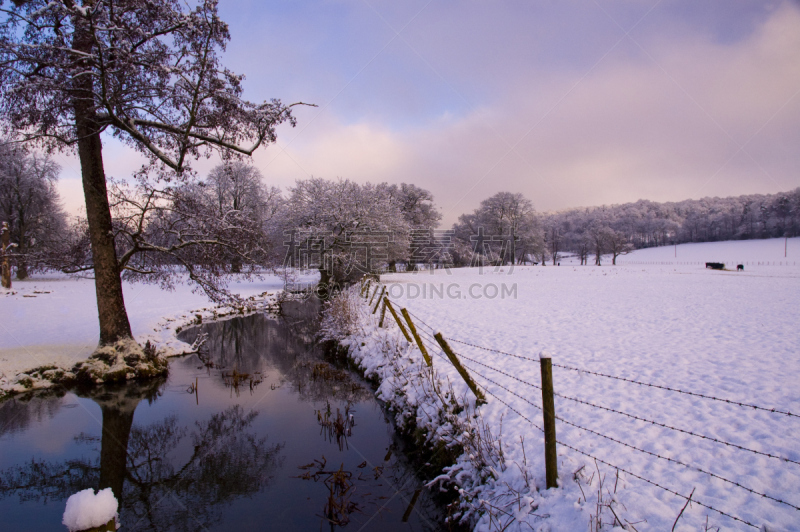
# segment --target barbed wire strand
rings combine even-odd
[[[632,379],[600,373],[573,367],[553,363],[554,367],[580,372],[597,376],[618,380],[635,384],[688,395],[706,399],[718,401],[742,407],[747,408],[794,417],[800,418],[800,415],[774,408],[769,408],[747,403],[738,402],[738,401],[711,396],[655,384],[638,381]]]
[[[754,495],[760,496],[799,511],[800,507],[788,502],[750,488],[735,481],[693,465],[643,449],[577,424],[559,416],[555,416],[559,421],[639,452],[703,473],[744,490]],[[472,373],[513,395],[535,408],[541,411],[542,408],[529,400],[483,374],[473,367],[467,366]],[[460,353],[460,357],[510,377],[520,382],[539,389],[541,388],[502,371],[470,358]],[[666,428],[686,432],[668,426],[655,423]],[[501,401],[505,405],[510,407],[507,402]]]
[[[666,487],[661,485],[656,482],[636,474],[621,467],[617,466],[570,445],[557,440],[557,444],[561,445],[580,454],[645,482],[688,501],[690,501],[721,515],[742,523],[756,529],[761,528],[750,522],[704,503]],[[502,403],[507,407],[540,431],[544,432],[542,428],[537,425],[530,419],[511,406],[489,390],[484,386],[484,391]]]
[[[638,381],[626,378],[592,371],[574,367],[558,364],[554,362],[552,365],[559,368],[622,381],[635,384],[688,395],[706,399],[718,401],[742,407],[747,408],[794,417],[800,418],[800,415],[791,412],[779,410],[775,408],[769,408],[748,403],[744,403],[736,401],[678,389],[660,385]],[[538,359],[523,356],[470,343],[448,337],[448,340],[472,347],[529,361],[539,362]]]
[[[556,396],[582,404],[624,416],[643,422],[671,430],[724,445],[744,451],[798,465],[800,465],[800,461],[766,452],[756,450],[709,436],[697,433],[692,431],[671,426],[666,424],[600,405],[554,392]],[[519,382],[537,389],[541,389],[541,387],[510,374],[504,371],[468,357],[462,354],[458,354],[463,358],[504,375]],[[530,358],[520,356],[467,343],[448,337],[447,339],[470,346],[493,351],[530,360],[535,360]],[[790,504],[786,503],[796,509],[800,509]],[[435,341],[429,334],[427,336]],[[732,485],[736,483],[731,481]]]
[[[800,462],[792,459],[753,449],[688,430],[675,427],[666,424],[614,409],[569,396],[554,392],[555,396],[616,414],[625,416],[629,418],[692,436],[728,446],[744,451],[795,464],[800,466]],[[477,364],[502,374],[519,382],[537,389],[541,389],[541,387],[512,375],[506,372],[481,362],[470,358],[462,354],[458,354],[463,358]]]
[[[735,486],[757,496],[768,499],[796,510],[800,511],[800,507],[788,502],[750,488],[735,481],[693,465],[643,449],[619,440],[615,438],[598,432],[565,419],[559,416],[555,416],[556,419],[566,424],[642,453],[694,470]],[[469,368],[478,376],[496,385],[519,398],[540,411],[542,408],[527,399],[478,372],[473,368]]]
[[[412,316],[423,325],[429,329],[433,332],[438,332],[434,328],[429,325],[417,315],[410,310],[406,307],[406,309],[409,313]]]
[[[480,349],[517,358],[524,360],[536,362],[540,362],[540,360],[535,358],[527,357],[490,348],[462,341],[454,338],[448,337],[447,339],[461,344]]]
[[[593,404],[593,403],[554,392],[554,395],[565,399],[627,417],[633,419],[678,432],[703,439],[735,448],[741,450],[795,464],[800,465],[800,461],[792,460],[792,459],[756,450],[698,433],[685,429],[675,427],[656,421],[644,418],[639,416],[600,405]]]

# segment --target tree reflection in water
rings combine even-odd
[[[111,487],[121,504],[121,520],[126,530],[195,530],[204,528],[219,520],[221,507],[238,497],[247,496],[264,489],[279,463],[282,444],[271,444],[247,432],[258,412],[245,413],[241,406],[235,405],[192,427],[180,425],[176,417],[172,416],[144,426],[133,426],[133,413],[141,399],[154,400],[163,381],[150,381],[141,383],[131,383],[115,388],[99,387],[80,393],[99,403],[103,414],[102,437],[80,434],[75,441],[100,447],[97,458],[55,462],[35,461],[0,472],[0,497],[16,494],[22,500],[47,501],[51,499],[65,499],[82,489]]]
[[[59,389],[55,391],[51,390],[43,391],[35,391],[5,399],[0,404],[0,436],[23,431],[33,422],[39,422],[54,417],[62,407],[75,405],[64,405],[65,390]]]
[[[339,401],[343,403],[356,403],[372,398],[372,392],[363,386],[348,372],[320,359],[320,348],[314,341],[313,325],[318,319],[319,306],[308,301],[283,303],[284,315],[279,321],[262,314],[253,314],[238,318],[209,323],[181,332],[178,338],[192,344],[200,334],[207,334],[207,340],[201,348],[200,357],[209,369],[219,370],[224,382],[237,394],[241,391],[253,392],[263,376],[271,370],[277,370],[281,377],[281,384],[289,383],[300,396],[301,400],[310,402]]]
[[[258,517],[284,530],[337,527],[348,521],[356,528],[380,521],[387,530],[404,530],[408,518],[413,529],[436,530],[441,517],[429,499],[413,497],[421,487],[400,449],[404,446],[396,435],[383,438],[384,418],[375,408],[372,391],[352,372],[335,365],[313,341],[318,308],[307,302],[285,305],[282,320],[257,314],[183,330],[180,338],[191,343],[200,332],[209,335],[200,357],[207,362],[207,377],[201,376],[199,399],[185,400],[186,382],[195,383],[203,367],[195,354],[173,360],[170,392],[164,392],[161,381],[129,383],[119,387],[99,387],[75,392],[99,405],[103,416],[103,431],[75,436],[79,453],[70,445],[60,461],[28,461],[0,471],[0,498],[15,495],[43,506],[47,500],[61,500],[86,488],[111,487],[120,500],[122,524],[128,530],[190,530],[246,528]],[[22,432],[38,418],[85,419],[57,411],[78,403],[38,398],[29,405],[14,403],[0,413],[8,431]],[[267,444],[259,428],[287,426],[287,446]],[[237,406],[211,414],[239,401],[238,391],[242,391],[241,403],[264,406],[261,419]],[[320,456],[328,456],[331,467],[311,465],[300,470],[306,481],[295,478],[298,466]],[[41,516],[34,512],[19,519],[27,526],[32,523],[55,524],[51,513]],[[182,422],[174,416],[164,417],[163,411],[203,416],[200,422]],[[246,397],[250,378],[264,380],[256,398]],[[140,407],[136,424],[133,413],[143,400],[160,402],[152,408]],[[220,392],[223,384],[231,388],[231,394]],[[277,473],[286,461],[287,475]],[[142,416],[160,421],[143,423]],[[252,496],[251,503],[236,500]],[[356,445],[356,453],[346,451]]]

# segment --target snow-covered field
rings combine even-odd
[[[687,499],[692,498],[674,530],[704,530],[706,525],[724,530],[800,530],[800,379],[800,239],[790,239],[784,259],[784,239],[683,245],[638,251],[620,258],[618,266],[578,266],[564,259],[561,266],[523,266],[382,275],[392,301],[412,312],[430,350],[439,352],[429,334],[441,330],[490,399],[480,410],[495,435],[501,435],[507,466],[484,494],[525,491],[522,471],[531,470],[539,487],[544,485],[543,438],[531,422],[541,426],[541,401],[540,382],[539,353],[551,352],[554,363],[586,371],[553,368],[556,393],[585,403],[556,396],[557,440],[604,461],[597,461],[559,444],[560,491],[535,493],[536,508],[526,519],[534,530],[587,530],[598,513],[598,476],[604,476],[602,500],[611,505],[622,524],[632,523],[636,530],[670,530]],[[589,374],[595,372],[796,414],[786,415]],[[748,263],[744,272],[707,270],[696,262]],[[461,379],[443,357],[434,356],[434,368],[454,381]],[[616,519],[607,507],[599,511],[608,531]],[[508,529],[531,530],[519,521]],[[491,529],[487,518],[477,528]],[[461,342],[505,352],[488,351]],[[638,420],[608,409],[643,418]]]
[[[751,269],[746,266],[758,267],[775,266],[779,267],[792,266],[800,266],[800,238],[776,239],[714,242],[710,243],[693,243],[644,249],[635,252],[618,258],[618,264],[627,264],[660,261],[670,261],[677,264],[688,262],[722,262],[726,264],[726,268],[735,269],[737,264],[745,264],[745,271]]]
[[[33,276],[25,281],[13,280],[11,290],[0,289],[0,388],[7,387],[14,376],[23,371],[42,366],[51,365],[66,369],[87,358],[98,345],[99,329],[93,279],[76,278],[54,273]],[[141,345],[149,340],[160,347],[179,351],[188,346],[175,338],[174,329],[194,319],[197,312],[207,318],[213,314],[214,306],[202,292],[195,292],[189,283],[178,284],[173,292],[161,290],[157,285],[123,283],[126,306],[134,336]],[[270,300],[283,288],[283,279],[273,275],[266,275],[260,280],[231,283],[230,290],[245,298],[251,297]],[[298,281],[316,282],[319,274],[301,276]]]

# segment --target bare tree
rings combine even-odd
[[[595,266],[601,266],[602,255],[606,253],[607,247],[607,232],[606,227],[594,221],[587,230],[588,239],[595,256]]]
[[[261,145],[275,140],[275,125],[288,120],[293,123],[289,107],[276,100],[255,105],[242,99],[241,77],[220,65],[219,54],[230,37],[227,26],[217,15],[217,0],[200,0],[191,7],[176,0],[15,0],[11,6],[0,4],[0,69],[0,110],[7,134],[59,149],[76,149],[80,160],[98,304],[101,346],[132,336],[124,303],[120,275],[122,270],[114,246],[114,233],[103,163],[101,134],[107,131],[147,156],[162,178],[173,179],[190,174],[189,160],[214,149],[249,155]]]
[[[610,228],[606,228],[605,233],[606,251],[612,255],[612,265],[616,265],[616,260],[618,256],[629,253],[633,250],[633,246],[622,232],[614,230]]]
[[[554,266],[558,263],[560,253],[563,239],[563,233],[559,223],[555,220],[551,220],[547,228],[548,244]]]

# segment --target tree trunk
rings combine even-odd
[[[127,448],[134,415],[135,406],[139,403],[137,399],[132,408],[102,405],[102,437],[101,441],[99,489],[111,488],[117,500],[121,503],[127,467]]]
[[[20,260],[17,263],[16,272],[16,276],[18,280],[25,280],[28,276],[28,269],[27,265],[24,261]]]
[[[119,265],[114,244],[111,217],[103,165],[101,140],[98,131],[92,132],[91,120],[79,113],[76,104],[77,125],[79,140],[78,147],[94,269],[96,294],[100,329],[100,345],[111,344],[122,338],[132,337],[130,326],[124,302]]]
[[[331,276],[329,272],[326,268],[320,268],[319,271],[320,274],[320,278],[319,285],[324,286],[326,286],[330,284],[331,280]]]
[[[0,274],[2,287],[8,289],[12,288],[11,275],[11,269],[7,254],[9,250],[10,240],[10,230],[7,222],[3,222],[1,231],[0,250],[2,258],[2,262],[0,264],[0,268],[2,271]]]
[[[76,78],[73,99],[75,113],[78,153],[80,162],[93,262],[100,331],[100,345],[111,344],[122,338],[131,338],[132,334],[124,303],[119,264],[117,259],[112,230],[112,222],[105,178],[99,125],[96,120],[92,90],[92,79],[88,75]],[[76,24],[73,47],[77,50],[91,54],[93,48],[92,37],[88,30],[79,28],[86,23],[81,21]]]
[[[17,249],[21,255],[17,261],[16,270],[16,276],[18,280],[25,280],[28,276],[28,266],[24,257],[28,250],[25,244],[26,242],[25,225],[21,219],[18,222],[19,232],[18,245]],[[22,218],[21,214],[20,218]]]

